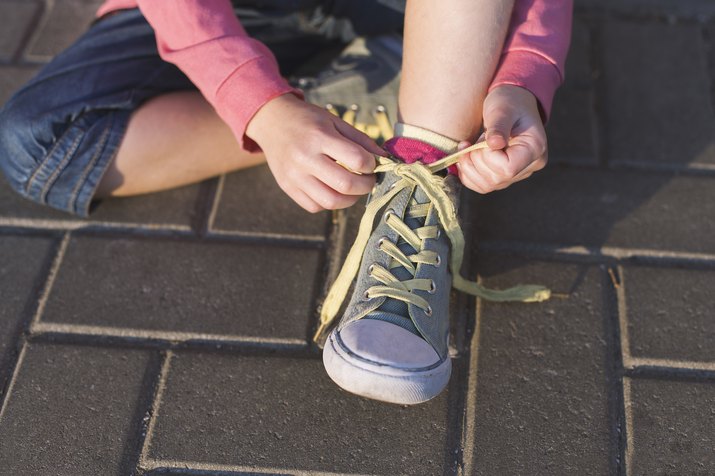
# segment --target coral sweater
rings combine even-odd
[[[257,145],[245,135],[247,125],[255,113],[266,103],[277,96],[296,91],[281,77],[276,60],[270,50],[260,42],[249,37],[234,14],[230,0],[173,0],[169,9],[165,2],[153,0],[106,0],[96,15],[100,16],[114,10],[138,7],[154,29],[159,53],[164,60],[178,66],[197,87],[223,120],[227,123],[243,148],[257,151]],[[516,0],[501,59],[490,89],[506,84],[516,85],[531,91],[538,100],[546,119],[549,114],[555,91],[563,81],[565,60],[570,40],[573,0]]]

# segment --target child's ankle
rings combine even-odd
[[[384,143],[383,148],[393,156],[407,163],[413,163],[418,161],[425,164],[429,164],[438,160],[457,150],[458,141],[426,129],[406,124],[397,123],[395,127],[395,136]],[[451,166],[450,172],[456,174],[456,166]]]

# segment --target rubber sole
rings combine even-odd
[[[438,365],[427,369],[402,369],[370,362],[351,353],[341,345],[338,334],[333,330],[327,339],[323,352],[323,362],[326,370],[331,379],[342,388],[352,393],[365,397],[385,402],[400,404],[416,404],[425,402],[439,395],[448,384],[451,373],[451,360],[448,358]]]

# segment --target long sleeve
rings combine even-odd
[[[501,59],[489,90],[498,86],[508,84],[522,87],[533,93],[539,102],[544,120],[549,117],[555,92],[564,80],[564,67],[570,41],[572,21],[573,0],[516,0]]]
[[[280,95],[293,92],[299,95],[280,75],[278,64],[270,50],[260,42],[249,37],[234,14],[230,0],[213,0],[209,2],[198,0],[173,0],[169,2],[154,0],[134,0],[144,16],[154,29],[159,53],[162,59],[179,67],[196,86],[221,117],[229,126],[242,147],[248,150],[258,150],[258,145],[245,136],[246,127],[256,112],[267,102]]]

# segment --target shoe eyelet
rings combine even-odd
[[[431,306],[427,306],[429,307],[425,310],[422,311],[429,317],[431,317],[433,313]]]
[[[373,272],[373,271],[375,267],[375,266],[376,265],[372,264],[368,267],[368,273],[371,277]]]
[[[397,183],[398,182],[394,182],[389,186],[388,190],[392,190],[396,187]]]
[[[438,254],[437,257],[434,267],[439,267],[441,263],[441,258]]]
[[[386,223],[390,215],[395,215],[395,211],[391,208],[384,213],[383,218]]]
[[[377,243],[377,249],[380,250],[381,250],[382,243],[388,239],[386,238],[388,237],[384,236],[380,238]]]
[[[369,295],[369,290],[366,290],[363,295],[363,300],[365,301],[369,301],[371,299]]]
[[[441,235],[441,229],[438,228],[436,238],[435,238],[436,240],[440,239]]]
[[[436,291],[436,284],[433,279],[432,281],[431,279],[430,284],[430,288],[428,292],[431,294],[434,294]]]

